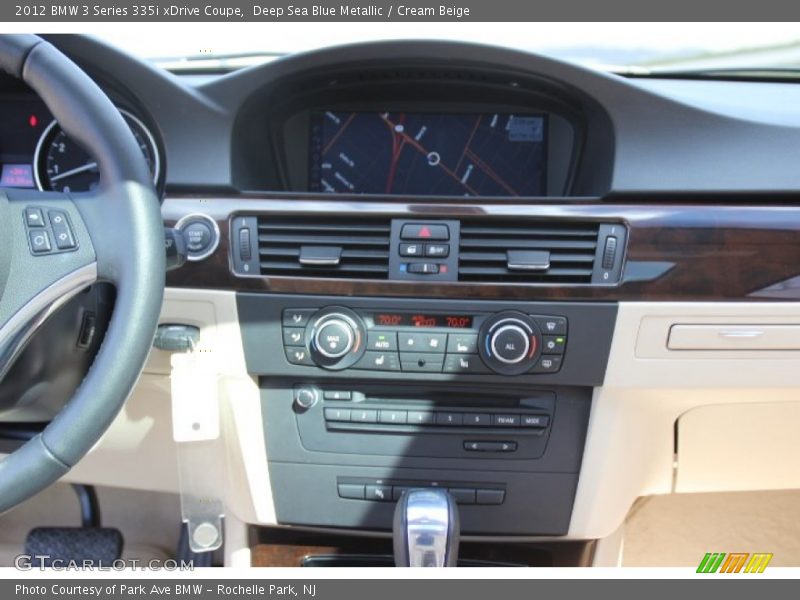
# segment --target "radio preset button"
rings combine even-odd
[[[351,409],[337,408],[324,408],[324,417],[326,421],[341,422],[351,422]]]
[[[351,422],[356,423],[378,423],[378,411],[374,409],[351,409]]]
[[[403,410],[380,410],[379,422],[383,424],[407,424],[407,411]]]
[[[407,422],[411,425],[432,425],[435,421],[435,413],[428,411],[409,411],[407,415]]]
[[[436,425],[453,426],[461,426],[463,423],[463,417],[462,413],[456,412],[436,412]]]
[[[492,415],[485,413],[465,413],[463,419],[463,424],[467,426],[471,426],[488,427],[492,425]]]

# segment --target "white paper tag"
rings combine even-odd
[[[176,442],[194,442],[218,439],[220,432],[218,374],[209,360],[204,360],[202,356],[195,353],[174,353],[171,357],[171,382],[173,437]]]

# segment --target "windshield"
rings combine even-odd
[[[181,35],[175,35],[175,24],[149,24],[145,36],[140,28],[120,27],[108,23],[96,35],[112,44],[167,68],[178,69],[209,68],[234,68],[267,61],[284,54],[342,44],[375,40],[414,39],[457,40],[497,45],[530,51],[600,69],[618,71],[658,71],[796,69],[800,67],[800,31],[795,23],[418,23],[244,23],[222,28],[212,24],[180,25]]]

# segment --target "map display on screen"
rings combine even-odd
[[[410,112],[349,112],[321,111],[312,113],[310,128],[309,189],[314,192],[424,195],[479,196],[538,196],[546,193],[546,115],[494,113],[455,114]]]

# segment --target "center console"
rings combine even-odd
[[[592,389],[603,381],[616,314],[615,303],[558,303],[308,296],[239,293],[238,306],[249,372],[260,377],[269,473],[279,524],[390,532],[395,502],[407,488],[436,487],[446,488],[459,504],[464,535],[563,535],[568,531],[591,405]]]

